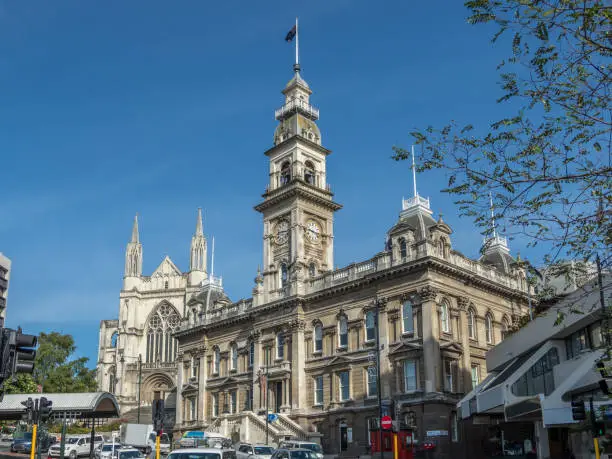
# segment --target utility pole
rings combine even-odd
[[[381,421],[383,416],[382,403],[381,381],[380,374],[380,338],[379,321],[380,299],[376,298],[374,302],[375,309],[374,316],[375,320],[376,342],[376,362],[377,384],[377,394],[379,413],[378,425],[379,429],[379,442],[380,458],[383,459],[384,455],[383,450],[383,438],[382,425]]]

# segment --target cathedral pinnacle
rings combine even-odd
[[[203,228],[202,213],[202,209],[198,208],[197,220],[196,225],[196,230],[195,235],[198,236],[203,236]]]
[[[134,218],[131,241],[133,243],[139,243],[139,236],[138,217],[138,213],[137,213]]]

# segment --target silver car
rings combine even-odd
[[[243,443],[238,446],[236,453],[237,459],[270,459],[274,451],[274,448],[263,444],[254,444]]]

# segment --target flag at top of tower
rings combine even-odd
[[[293,40],[296,35],[297,31],[297,27],[298,26],[294,25],[287,34],[285,38],[285,41],[290,42]]]

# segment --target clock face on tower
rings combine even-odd
[[[306,225],[306,236],[310,241],[314,242],[318,240],[319,239],[321,230],[318,224],[313,220],[309,220]]]
[[[276,227],[275,236],[275,240],[277,244],[284,244],[287,242],[289,235],[289,223],[285,220],[281,220]]]

